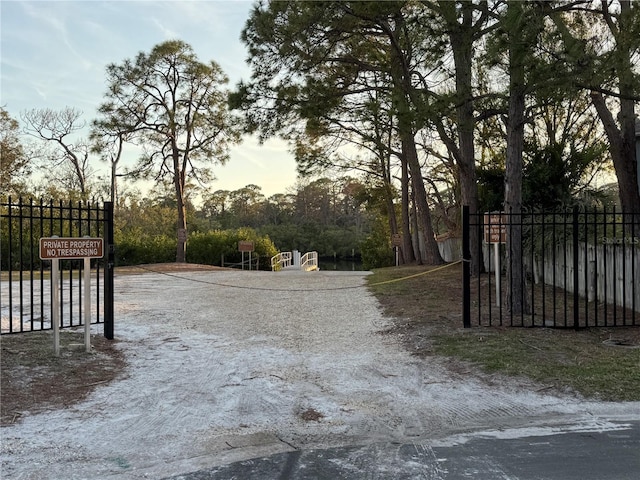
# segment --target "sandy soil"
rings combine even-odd
[[[264,455],[300,449],[372,444],[378,442],[443,442],[469,432],[572,424],[604,429],[612,419],[637,418],[640,404],[584,402],[577,398],[552,395],[525,383],[502,382],[491,386],[464,371],[453,372],[437,359],[411,356],[397,337],[388,333],[391,320],[384,317],[375,298],[364,287],[364,272],[250,272],[218,270],[116,276],[116,345],[128,363],[121,378],[97,387],[86,399],[70,407],[25,415],[19,423],[2,428],[2,479],[159,478]]]

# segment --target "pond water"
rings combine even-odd
[[[318,261],[320,270],[337,271],[361,271],[365,270],[361,261],[335,259],[331,258],[320,258]]]

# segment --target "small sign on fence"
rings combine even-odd
[[[60,324],[59,261],[66,259],[84,259],[84,310],[85,348],[87,353],[91,352],[90,333],[90,314],[91,310],[90,283],[90,258],[103,258],[103,239],[84,237],[79,238],[69,237],[42,237],[39,242],[40,260],[51,260],[52,264],[51,271],[52,315],[52,323],[54,335],[54,354],[59,357],[60,349],[59,334]]]
[[[506,228],[507,222],[506,215],[502,212],[498,213],[485,213],[484,218],[484,237],[486,243],[506,243],[506,239],[507,233]]]
[[[61,259],[103,258],[103,238],[92,238],[84,237],[80,238],[66,237],[42,237],[39,243],[39,251],[40,259],[44,260]]]
[[[484,232],[485,242],[494,245],[494,261],[496,297],[496,305],[500,308],[501,301],[500,259],[499,245],[506,242],[507,233],[506,229],[507,219],[503,211],[496,213],[485,213],[484,218]]]

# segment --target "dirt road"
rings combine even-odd
[[[391,320],[383,317],[373,296],[365,288],[364,272],[273,273],[269,272],[215,271],[117,276],[116,281],[116,335],[129,363],[123,378],[97,389],[88,399],[70,408],[27,416],[21,423],[2,429],[2,478],[31,479],[117,478],[122,479],[160,478],[245,459],[300,449],[323,448],[391,442],[405,443],[431,441],[482,429],[523,428],[564,423],[606,426],[608,419],[629,417],[638,405],[585,402],[577,398],[549,396],[524,383],[501,383],[489,386],[471,374],[449,372],[437,359],[421,359],[409,355],[394,336],[381,334]]]

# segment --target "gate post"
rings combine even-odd
[[[106,222],[105,235],[105,239],[107,258],[105,269],[104,292],[104,337],[110,340],[114,339],[114,271],[115,255],[113,215],[113,202],[104,202],[104,213]]]
[[[574,206],[572,214],[572,225],[573,231],[572,238],[573,250],[572,254],[573,266],[573,316],[574,329],[578,330],[580,325],[579,318],[579,289],[578,284],[579,280],[578,263],[579,265],[578,243],[579,236],[578,227],[579,229],[578,215],[579,211],[578,206]]]
[[[470,247],[469,205],[464,205],[462,210],[463,216],[463,231],[462,246],[463,276],[463,324],[464,328],[471,328],[470,309],[470,264],[471,260]]]

